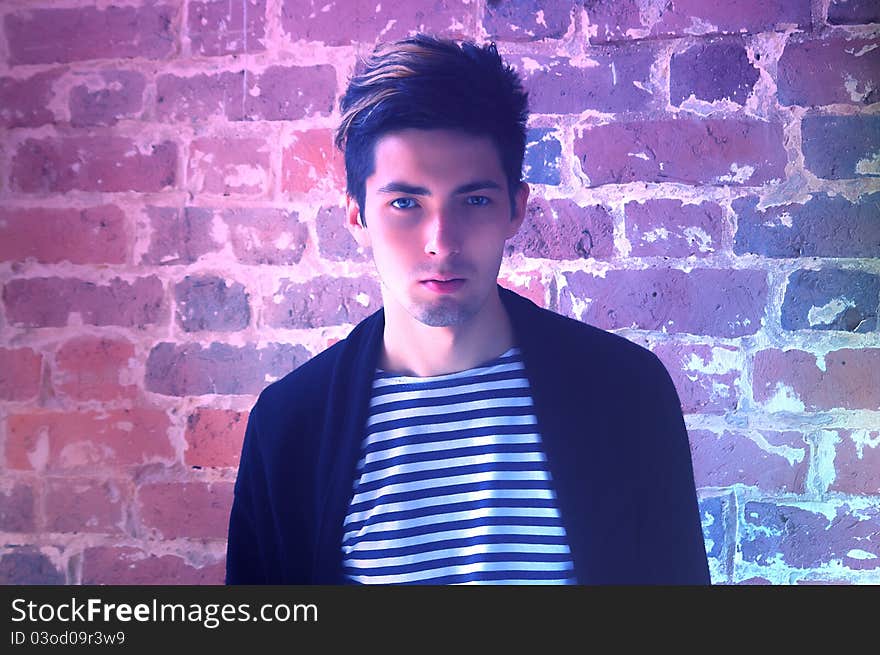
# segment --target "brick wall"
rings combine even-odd
[[[382,301],[368,260],[341,226],[342,164],[331,145],[338,98],[357,60],[379,39],[393,39],[417,29],[455,38],[493,38],[526,79],[533,106],[525,171],[535,190],[528,221],[509,247],[502,282],[554,310],[620,333],[655,350],[674,374],[689,428],[714,582],[880,582],[880,47],[880,6],[868,0],[599,0],[581,2],[426,0],[363,2],[288,0],[8,0],[0,6],[0,395],[0,583],[221,583],[227,518],[247,413],[260,389],[340,338]]]

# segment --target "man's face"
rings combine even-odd
[[[411,318],[431,327],[450,327],[463,325],[484,309],[494,293],[505,240],[515,234],[523,220],[528,192],[527,184],[517,189],[516,209],[512,212],[506,179],[495,147],[488,137],[477,137],[457,131],[408,129],[385,135],[375,145],[375,171],[366,181],[365,210],[367,228],[357,223],[358,209],[354,199],[348,199],[348,224],[359,244],[372,248],[375,265],[382,283],[386,313],[403,311]]]

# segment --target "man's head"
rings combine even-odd
[[[375,171],[375,145],[386,134],[410,128],[426,130],[439,129],[454,130],[489,138],[496,149],[505,176],[512,206],[520,180],[526,140],[525,125],[528,116],[527,97],[515,72],[501,60],[494,43],[483,47],[468,43],[458,44],[422,35],[379,46],[366,61],[362,72],[352,78],[340,104],[342,119],[336,134],[336,145],[344,150],[348,195],[356,200],[361,212],[361,222],[365,221],[365,181]]]

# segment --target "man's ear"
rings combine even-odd
[[[363,220],[359,206],[356,200],[350,195],[346,194],[346,227],[360,246],[364,248],[370,247],[370,237]]]
[[[511,221],[506,238],[510,238],[515,235],[523,223],[526,213],[527,205],[530,189],[527,183],[521,182],[514,195],[515,201],[515,205],[512,209],[512,214]]]

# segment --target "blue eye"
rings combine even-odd
[[[416,201],[412,198],[398,198],[394,200],[389,204],[396,209],[410,209],[416,207],[417,205]]]
[[[466,200],[467,204],[473,206],[484,206],[490,204],[491,200],[485,196],[468,196]]]

